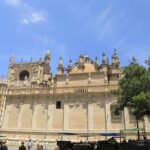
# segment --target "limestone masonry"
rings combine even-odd
[[[69,61],[68,67],[63,67],[62,57],[60,57],[56,75],[52,74],[50,66],[50,51],[46,52],[44,60],[40,59],[36,61],[25,62],[15,63],[14,56],[11,56],[8,71],[8,75],[7,79],[3,78],[0,79],[1,104],[0,107],[0,131],[1,135],[5,135],[8,139],[26,139],[30,138],[35,139],[58,140],[56,139],[79,140],[85,138],[84,135],[89,135],[89,139],[98,139],[102,137],[97,137],[96,133],[105,132],[119,132],[120,129],[137,127],[133,116],[127,108],[122,112],[115,114],[114,110],[117,105],[117,97],[111,94],[111,91],[118,88],[118,81],[122,74],[120,62],[115,49],[110,64],[108,62],[106,55],[102,53],[102,62],[100,65],[97,56],[94,61],[86,55],[80,55],[78,61],[73,63]],[[146,131],[150,131],[150,120],[146,117],[145,122]],[[61,134],[63,133],[79,133],[79,136]],[[143,127],[142,124],[139,126]]]

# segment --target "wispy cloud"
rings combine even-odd
[[[6,0],[3,2],[7,5],[13,6],[14,7],[18,7],[22,4],[22,0]]]
[[[126,14],[126,11],[124,10],[121,11],[123,12],[119,12],[119,14],[113,10],[113,7],[111,3],[110,5],[104,8],[101,8],[98,13],[92,13],[91,11],[91,15],[89,15],[87,20],[86,21],[85,26],[82,28],[85,30],[90,31],[95,34],[98,41],[102,40],[104,38],[110,38],[110,36],[114,34],[120,30],[120,28],[124,26],[128,21],[129,20],[125,18]],[[88,10],[86,11],[90,11],[92,10]],[[118,23],[122,22],[121,23],[121,24]]]
[[[20,15],[19,22],[25,25],[34,24],[42,22],[45,22],[47,19],[47,15],[46,11],[36,9],[36,8],[30,5],[26,2],[22,0],[4,0],[4,4],[8,5],[9,6],[13,7],[19,10]]]
[[[46,21],[46,17],[47,18],[45,13],[41,11],[42,12],[38,12],[35,11],[22,15],[21,19],[20,17],[20,22],[23,24],[30,24],[33,23],[31,24],[38,23]]]

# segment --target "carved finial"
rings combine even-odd
[[[120,62],[117,54],[117,50],[115,48],[112,56],[112,65],[114,65],[118,67],[119,67]]]
[[[105,65],[107,64],[107,58],[104,52],[102,54],[102,64]]]
[[[46,51],[45,58],[44,62],[47,64],[51,63],[50,62],[50,50],[49,49]]]
[[[117,52],[116,48],[114,48],[113,57],[117,57]]]
[[[68,66],[68,71],[71,71],[72,67],[72,60],[70,58]]]
[[[64,70],[62,60],[62,56],[60,56],[59,61],[58,67],[57,70],[57,74],[60,75],[64,73]]]
[[[69,64],[72,65],[72,61],[70,57]]]
[[[96,55],[95,59],[95,63],[98,64],[98,57]]]
[[[59,65],[62,65],[62,56],[60,56],[59,61]]]
[[[13,65],[14,63],[14,55],[12,54],[10,58],[10,65]]]

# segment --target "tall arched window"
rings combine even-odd
[[[23,71],[21,71],[19,75],[19,80],[24,81],[24,80],[28,80],[29,78],[29,72],[25,70]]]

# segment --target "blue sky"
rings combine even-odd
[[[50,49],[51,57],[51,67],[53,72],[56,72],[59,56],[62,56],[64,65],[67,66],[69,59],[72,58],[73,62],[77,60],[79,55],[85,53],[94,59],[97,55],[99,59],[99,63],[101,63],[101,55],[103,50],[110,59],[114,48],[116,48],[122,65],[128,64],[132,56],[135,56],[140,64],[144,64],[144,60],[150,57],[150,0],[144,0],[140,1],[134,0],[0,0],[0,75],[6,75],[10,56],[14,54],[16,62],[19,62],[23,56],[24,61],[28,61],[32,56],[34,61],[35,60],[39,59],[40,55],[44,56],[46,49]]]

